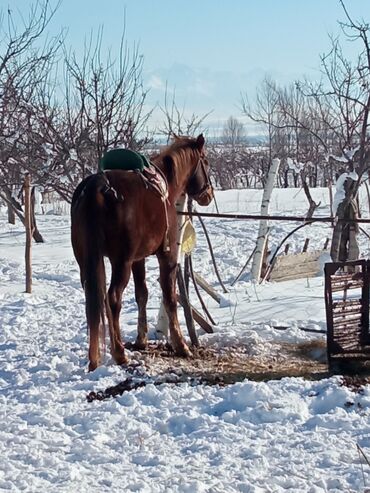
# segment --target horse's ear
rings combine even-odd
[[[203,147],[204,147],[205,141],[203,134],[200,134],[197,138],[196,142],[197,148],[200,151],[202,151]]]
[[[172,138],[175,140],[179,140],[179,136],[173,132],[172,133]]]

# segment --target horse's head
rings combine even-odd
[[[186,193],[197,202],[199,205],[204,206],[208,205],[212,200],[214,196],[213,187],[210,180],[210,167],[206,156],[204,147],[205,139],[201,133],[195,141],[198,161],[197,162],[194,170],[188,181],[186,188]]]

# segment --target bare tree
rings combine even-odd
[[[24,223],[24,216],[21,205],[16,195],[23,182],[24,175],[28,168],[33,155],[30,151],[28,130],[32,125],[34,114],[34,96],[38,86],[47,75],[58,51],[62,33],[55,38],[48,38],[44,36],[46,28],[57,10],[58,2],[53,8],[47,0],[37,2],[30,9],[28,19],[24,20],[23,16],[18,12],[18,23],[12,10],[8,9],[7,13],[2,13],[0,20],[0,96],[0,196],[8,205],[8,217],[13,222],[15,213]],[[41,240],[36,227],[34,237]]]
[[[223,127],[222,138],[222,142],[226,145],[231,147],[235,149],[242,144],[246,142],[246,135],[244,125],[236,117],[230,116],[225,123]]]
[[[343,260],[356,258],[358,254],[358,248],[356,242],[356,227],[349,221],[357,217],[356,197],[365,172],[369,170],[370,161],[369,140],[370,82],[370,52],[369,27],[367,23],[354,21],[346,9],[344,2],[340,1],[345,15],[345,21],[340,23],[345,38],[360,46],[357,60],[354,64],[345,57],[339,40],[333,38],[330,52],[321,58],[324,80],[316,87],[311,86],[311,91],[307,94],[319,104],[324,104],[329,110],[331,133],[336,137],[342,160],[346,159],[346,171],[352,172],[343,182],[345,197],[337,209],[337,216],[339,220],[334,229],[332,242],[331,255],[333,260]]]
[[[164,106],[160,108],[164,116],[164,120],[163,125],[159,128],[159,132],[166,137],[167,142],[171,139],[173,135],[194,135],[200,132],[203,128],[205,120],[212,112],[211,111],[200,116],[193,112],[188,116],[184,105],[181,109],[176,102],[176,95],[174,91],[171,98],[169,98],[169,93],[167,83],[166,84],[164,99]]]
[[[282,150],[283,146],[282,139],[283,136],[281,122],[281,115],[279,111],[279,97],[280,99],[279,89],[275,81],[269,77],[265,77],[257,91],[254,103],[252,105],[247,95],[242,96],[242,107],[243,113],[253,121],[259,124],[265,132],[266,138],[266,143],[267,157],[264,169],[261,170],[263,184],[265,183],[273,157],[277,156],[282,157]]]
[[[146,93],[142,81],[142,69],[143,59],[135,46],[131,51],[125,40],[125,32],[123,32],[117,56],[115,59],[111,51],[103,63],[102,46],[102,29],[95,38],[92,34],[81,59],[77,57],[75,53],[65,50],[64,65],[63,96],[58,99],[53,98],[53,85],[44,88],[39,94],[38,111],[37,115],[39,128],[44,141],[40,152],[46,165],[40,168],[38,174],[40,181],[46,182],[65,200],[70,201],[75,187],[79,181],[87,175],[98,170],[101,158],[108,149],[116,147],[128,147],[132,149],[139,150],[149,142],[150,136],[146,128],[147,121],[151,111],[145,108]]]

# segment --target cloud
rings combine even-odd
[[[158,75],[154,74],[152,74],[147,82],[149,88],[159,90],[165,90],[166,85]]]

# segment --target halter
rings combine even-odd
[[[186,189],[187,194],[197,201],[201,201],[204,196],[208,193],[208,189],[212,187],[206,168],[206,159],[202,156],[200,156],[197,164],[193,173],[189,179],[188,185]],[[202,174],[204,179],[204,185],[198,190],[191,190],[198,186],[196,182],[195,184],[196,179],[199,179],[199,170]]]

